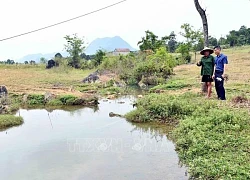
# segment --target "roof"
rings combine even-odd
[[[126,48],[117,48],[113,51],[116,52],[130,52],[130,49]]]

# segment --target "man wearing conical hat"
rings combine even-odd
[[[212,90],[212,86],[214,69],[214,57],[210,54],[213,54],[214,50],[207,47],[206,47],[199,53],[204,56],[201,59],[197,64],[197,66],[201,66],[201,70],[202,82],[205,83],[206,83],[207,93],[207,98],[210,98],[211,96]]]

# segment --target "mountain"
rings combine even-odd
[[[54,58],[54,57],[57,52],[53,52],[55,53],[40,54],[42,53],[34,54],[30,54],[23,57],[18,60],[17,61],[17,62],[24,63],[26,61],[28,61],[33,60],[37,62],[37,63],[40,62],[40,58],[43,57],[48,60]],[[67,57],[68,55],[68,53],[66,52],[60,52],[63,57]]]
[[[103,50],[109,52],[110,52],[117,48],[127,48],[131,50],[131,51],[135,51],[136,49],[132,47],[124,40],[120,37],[118,36],[114,36],[116,37],[112,37],[98,38],[96,39],[92,42],[90,44],[86,49],[84,54],[91,55],[95,54],[97,50]]]

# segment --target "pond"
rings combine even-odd
[[[183,180],[189,178],[185,175],[186,169],[178,164],[178,156],[174,149],[174,145],[164,133],[169,129],[153,128],[146,124],[133,124],[120,117],[109,117],[109,112],[124,114],[134,109],[132,105],[134,99],[131,95],[114,100],[105,101],[101,100],[98,109],[84,108],[50,111],[43,109],[38,109],[28,110],[22,109],[18,112],[24,119],[24,125],[16,127],[0,132],[0,179],[7,180],[25,180],[29,179],[40,180],[93,180],[128,180],[157,180],[166,179],[170,180],[175,179]]]

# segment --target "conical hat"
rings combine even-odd
[[[210,48],[206,47],[201,51],[200,50],[200,54],[203,55],[204,55],[205,50],[206,51],[209,51],[211,55],[212,53],[213,55],[214,50]]]

